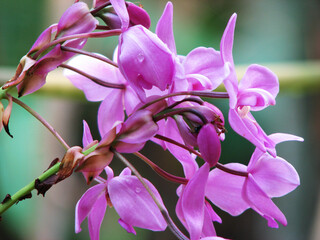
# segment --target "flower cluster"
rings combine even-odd
[[[223,222],[213,209],[212,204],[236,217],[250,208],[267,220],[269,227],[278,227],[278,222],[287,225],[286,217],[273,202],[271,198],[286,195],[299,185],[299,177],[293,166],[276,154],[276,144],[285,141],[303,141],[300,137],[288,134],[278,133],[267,135],[254,118],[250,111],[259,111],[274,104],[279,88],[278,77],[270,70],[262,65],[251,64],[239,83],[236,75],[232,52],[237,14],[232,15],[221,38],[220,51],[211,48],[199,47],[194,49],[186,56],[179,55],[176,49],[173,30],[173,4],[168,2],[157,24],[155,33],[151,32],[149,15],[142,7],[123,0],[94,0],[91,11],[85,3],[76,1],[63,15],[58,23],[51,26],[42,33],[30,50],[21,60],[15,76],[3,86],[5,90],[17,85],[19,96],[29,94],[41,88],[48,73],[58,67],[65,68],[64,75],[78,88],[83,91],[89,101],[101,102],[97,116],[101,140],[94,140],[87,124],[84,120],[83,147],[70,169],[83,174],[88,184],[94,181],[99,182],[85,192],[76,205],[76,220],[75,229],[77,233],[81,231],[81,222],[87,217],[91,239],[99,239],[99,231],[107,206],[114,207],[119,215],[119,224],[130,233],[135,233],[134,226],[160,232],[169,227],[178,238],[196,240],[202,239],[213,240],[224,239],[217,236],[213,222]],[[154,171],[169,181],[180,184],[177,190],[176,214],[188,233],[188,238],[174,225],[156,188],[138,173],[134,167],[123,158],[122,153],[133,153],[151,166]],[[221,143],[226,137],[224,114],[213,104],[203,99],[221,98],[229,100],[228,121],[233,130],[253,144],[256,148],[247,166],[239,163],[230,163],[223,165],[219,162],[221,151]],[[169,174],[139,152],[149,140],[169,151],[182,165],[184,177]],[[116,36],[120,39],[112,60],[100,54],[81,50],[89,38]],[[116,177],[109,165],[116,157],[123,161],[127,167]],[[0,102],[0,115],[4,126],[8,125],[8,114]],[[227,92],[213,91],[223,84]],[[100,176],[105,171],[107,179]],[[195,161],[199,157],[204,161]]]

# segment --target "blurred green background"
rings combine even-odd
[[[268,229],[266,221],[257,214],[250,210],[238,217],[232,217],[216,208],[224,223],[215,225],[218,235],[227,238],[245,240],[257,239],[266,240],[320,240],[320,212],[319,183],[320,129],[319,125],[320,113],[320,18],[319,14],[320,4],[319,0],[240,0],[236,1],[218,0],[175,0],[174,5],[174,29],[178,53],[185,55],[194,48],[200,46],[219,48],[220,39],[230,16],[236,11],[238,15],[233,53],[235,64],[240,66],[240,76],[247,65],[254,63],[266,64],[279,74],[281,88],[276,105],[254,115],[267,133],[282,132],[295,134],[305,138],[305,143],[288,142],[277,146],[278,155],[289,161],[300,173],[301,185],[294,192],[280,199],[273,199],[287,217],[288,226],[277,229]],[[57,185],[47,193],[44,199],[34,191],[32,200],[26,200],[13,207],[3,215],[3,219],[0,223],[0,240],[44,240],[89,239],[86,222],[82,226],[83,231],[79,234],[74,234],[74,210],[75,204],[88,187],[79,173]],[[54,158],[64,156],[64,150],[54,138],[34,119],[18,106],[14,105],[9,127],[15,139],[9,138],[3,130],[0,134],[0,200],[8,193],[12,194],[36,177],[45,169]],[[25,55],[40,33],[48,26],[57,21],[61,15],[73,1],[67,0],[18,0],[14,1],[0,0],[0,81],[6,81],[23,55]],[[96,115],[99,103],[86,103],[84,95],[75,89],[70,92],[48,90],[21,98],[51,123],[70,145],[81,145],[82,131],[82,118],[88,121],[95,137],[99,138],[96,125]],[[113,209],[108,208],[101,230],[101,239],[119,240],[124,239],[175,239],[169,231],[158,233],[137,229],[137,236],[127,234],[117,223],[118,216]],[[227,125],[228,133],[224,142],[221,163],[238,162],[247,163],[254,149],[246,140],[238,136]],[[174,210],[177,199],[175,192],[177,186],[164,181],[138,160],[128,156],[141,172],[157,186],[175,222]],[[171,173],[181,174],[181,167],[170,155],[151,142],[142,152]],[[95,39],[89,41],[86,49],[104,54],[111,57],[117,39]],[[162,0],[145,0],[140,2],[152,17],[152,29],[153,31],[166,3]],[[227,115],[227,101],[218,100],[213,102]],[[111,165],[118,174],[123,166],[114,160]]]

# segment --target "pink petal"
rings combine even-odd
[[[185,221],[190,237],[190,239],[195,240],[200,238],[202,232],[204,219],[205,201],[205,188],[210,168],[208,164],[204,164],[195,174],[189,181],[184,190],[181,197],[178,199],[182,202],[181,208],[183,212],[184,219],[181,221]]]
[[[112,203],[120,217],[123,221],[130,225],[155,231],[163,231],[167,226],[167,225],[160,211],[157,206],[154,202],[150,195],[139,180],[134,176],[120,176],[112,179],[108,184],[109,194]],[[160,203],[163,204],[160,196],[157,190],[148,180],[144,179],[148,186],[151,190]]]
[[[234,13],[229,20],[221,40],[220,47],[221,55],[224,62],[230,62],[232,66],[233,64],[233,59],[232,52],[234,37],[235,26],[236,22],[237,15],[238,14]]]
[[[85,147],[94,141],[93,140],[93,139],[88,125],[86,121],[84,119],[83,122],[83,136],[82,141],[83,147]]]
[[[241,91],[250,88],[258,89],[262,89],[270,93],[275,99],[279,91],[279,82],[277,76],[269,69],[263,66],[255,64],[248,66],[248,68],[245,74],[239,84],[239,91]]]
[[[86,4],[82,2],[77,2],[79,3],[75,3],[68,8],[64,13],[60,19],[58,24],[56,37],[59,36],[59,37],[66,36],[74,34],[90,32],[94,30],[98,22],[91,14],[87,4]]]
[[[118,64],[121,71],[140,98],[144,101],[145,97],[144,89],[151,89],[154,85],[162,91],[166,90],[167,86],[172,84],[174,71],[174,61],[172,53],[166,45],[154,34],[140,25],[135,26],[130,28],[120,36]]]
[[[228,76],[230,72],[228,65],[224,64],[221,58],[220,52],[215,50],[212,48],[199,47],[192,50],[183,61],[183,65],[187,75],[194,75],[199,74],[204,76],[210,80],[211,85],[209,89],[213,90],[219,86],[222,82]]]
[[[134,4],[130,2],[126,2],[127,6],[127,10],[129,14],[130,22],[133,25],[137,25],[139,24],[143,26],[148,29],[150,28],[151,23],[150,18],[147,12],[141,7]]]
[[[102,197],[106,198],[105,197],[106,185],[104,184],[99,184],[92,187],[86,191],[77,203],[75,211],[75,232],[78,233],[82,230],[81,229],[80,225],[82,222],[90,213],[94,208],[95,204],[97,204],[100,206],[104,204],[100,201],[97,200]]]
[[[50,43],[53,35],[57,30],[57,24],[53,24],[43,31],[31,48],[28,53],[28,56],[33,53],[39,50],[47,44]]]
[[[78,55],[71,59],[67,64],[80,70],[105,82],[109,83],[124,84],[126,83],[125,79],[122,76],[119,71],[119,69],[98,59],[83,55]],[[64,75],[71,81],[74,86],[83,91],[86,97],[90,101],[102,101],[110,92],[115,91],[115,89],[104,87],[81,75],[68,69],[64,69]]]
[[[270,197],[280,197],[285,195],[294,190],[300,183],[299,176],[294,167],[289,163],[280,157],[274,158],[268,155],[269,154],[264,154],[257,162],[253,168],[250,173],[254,176],[255,181],[264,192]]]
[[[121,21],[122,25],[121,28],[123,31],[127,29],[128,29],[129,25],[129,17],[128,12],[125,1],[123,0],[110,0],[111,3],[115,11],[119,17]]]
[[[166,6],[161,17],[160,18],[156,27],[156,33],[159,38],[165,43],[172,52],[172,53],[176,54],[176,49],[173,31],[173,5],[171,2],[167,2]]]
[[[185,175],[188,179],[192,177],[198,169],[198,166],[196,162],[194,156],[193,158],[190,152],[182,148],[170,143],[165,142],[166,145],[171,154],[176,157],[177,160],[182,164],[184,172]],[[180,143],[184,144],[184,143],[180,135],[179,131],[175,122],[173,119],[169,118],[167,121],[165,129],[165,136],[174,140]]]
[[[132,144],[145,142],[149,140],[157,133],[158,129],[158,125],[154,122],[152,114],[149,110],[143,109],[133,113],[123,124],[119,133],[119,140],[126,143],[130,143]]]
[[[197,138],[197,141],[200,152],[205,161],[212,167],[216,165],[216,164],[219,160],[221,153],[221,143],[215,128],[211,123],[205,125],[201,128]]]
[[[135,230],[132,226],[133,225],[130,225],[125,222],[120,218],[118,221],[119,224],[129,233],[134,233],[132,234],[136,235],[136,231]]]
[[[104,216],[106,211],[107,205],[107,201],[105,195],[106,194],[102,194],[97,200],[95,204],[94,204],[90,213],[88,216],[88,226],[89,230],[90,240],[99,240],[99,233]]]
[[[260,187],[257,183],[254,178],[251,174],[249,174],[247,180],[244,185],[243,190],[243,197],[249,202],[252,209],[253,209],[266,219],[268,220],[268,223],[269,227],[277,228],[279,226],[278,225],[275,221],[275,220],[279,221],[282,225],[286,226],[287,225],[287,221],[284,215],[283,214],[267,195]]]
[[[214,204],[223,210],[234,216],[240,215],[240,214],[250,207],[248,204],[242,197],[242,190],[246,177],[230,174],[218,169],[213,169],[209,174],[208,180],[206,188],[206,197]],[[239,171],[246,172],[246,166],[238,163],[230,163],[225,165],[227,167],[231,169]]]
[[[303,142],[304,140],[304,139],[298,136],[293,135],[289,134],[281,133],[276,133],[269,135],[269,138],[276,144],[281,143],[285,141],[298,141]]]
[[[122,100],[123,96],[123,92],[120,90],[116,89],[109,93],[105,98],[100,105],[98,112],[98,125],[100,134],[102,137],[106,134],[113,128],[124,121],[124,112]]]

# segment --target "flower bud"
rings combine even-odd
[[[88,7],[86,3],[80,2],[79,2],[74,4],[66,10],[60,19],[57,28],[56,38],[69,35],[83,33],[90,32],[95,29],[95,28],[98,23],[98,21],[92,16]]]
[[[123,124],[118,135],[119,136],[117,140],[122,142],[135,144],[136,143],[143,143],[149,140],[156,134],[158,130],[158,126],[154,121],[152,117],[152,113],[148,110],[144,109],[136,112],[131,115]]]
[[[9,120],[11,115],[12,107],[12,98],[9,94],[8,96],[7,94],[8,104],[4,111],[3,110],[2,119],[2,123],[5,130],[10,137],[12,138],[14,137],[10,134],[9,127]]]

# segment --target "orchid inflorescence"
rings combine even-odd
[[[77,1],[65,12],[57,24],[53,24],[42,33],[26,55],[21,59],[14,77],[2,86],[0,100],[5,99],[9,102],[6,108],[0,102],[0,129],[4,128],[11,137],[8,126],[13,101],[23,107],[45,125],[66,149],[66,153],[62,160],[58,160],[25,191],[22,196],[6,196],[0,207],[0,214],[35,188],[43,194],[54,184],[63,180],[75,172],[81,172],[88,183],[94,182],[98,183],[86,191],[76,205],[75,216],[75,231],[80,233],[82,221],[87,218],[91,239],[99,239],[99,231],[107,206],[113,207],[119,215],[119,224],[130,233],[135,233],[134,227],[163,231],[168,227],[178,239],[205,240],[224,239],[217,236],[213,222],[223,222],[211,205],[216,206],[234,216],[239,215],[250,207],[268,221],[268,227],[278,228],[278,223],[287,224],[285,216],[273,202],[271,198],[283,196],[292,191],[299,185],[299,177],[294,167],[276,154],[276,145],[284,141],[304,141],[299,137],[288,134],[278,133],[267,135],[259,125],[251,113],[275,104],[275,99],[279,91],[278,77],[270,70],[262,65],[251,64],[239,83],[236,75],[232,52],[237,14],[232,15],[222,36],[219,52],[213,48],[197,47],[186,56],[178,55],[173,34],[173,4],[168,2],[157,24],[155,33],[151,32],[149,15],[142,7],[123,0],[93,0],[91,11],[86,3]],[[47,74],[58,67],[64,68],[64,75],[78,88],[83,91],[88,101],[101,102],[97,117],[101,141],[94,140],[87,123],[83,121],[83,146],[70,147],[52,127],[33,110],[8,92],[17,86],[19,97],[35,92],[45,84]],[[228,121],[233,130],[253,144],[256,148],[247,166],[239,163],[220,164],[221,142],[226,138],[225,119],[219,108],[204,99],[229,99]],[[144,178],[125,157],[122,153],[131,153],[140,158],[162,177],[174,183],[178,183],[176,211],[177,216],[186,230],[181,231],[173,222],[158,191],[151,182]],[[149,140],[169,151],[182,165],[184,176],[175,176],[165,171],[139,152]],[[116,35],[120,38],[112,60],[100,54],[82,50],[89,38],[103,38]],[[126,168],[116,177],[110,165],[115,159],[122,161]],[[223,84],[227,92],[212,91]],[[100,175],[106,173],[106,179]]]

